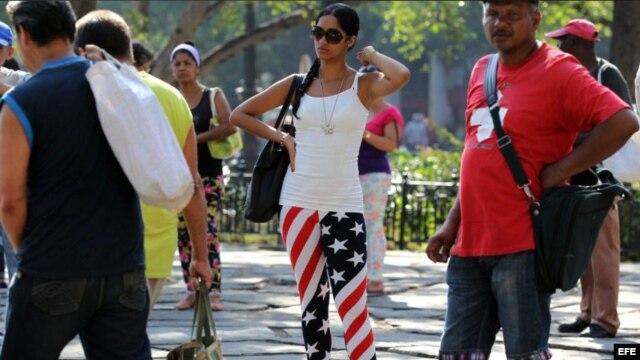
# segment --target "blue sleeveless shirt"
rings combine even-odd
[[[7,105],[15,113],[25,132],[31,150],[28,167],[27,186],[27,218],[21,246],[18,252],[18,272],[53,278],[88,277],[115,274],[144,268],[143,228],[138,197],[113,154],[100,125],[93,95],[85,75],[90,63],[79,57],[69,57],[49,63],[27,81],[17,86],[3,97],[0,106]]]

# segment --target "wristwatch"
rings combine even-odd
[[[368,140],[368,138],[369,140],[371,136],[371,132],[367,131],[365,131],[364,138]]]

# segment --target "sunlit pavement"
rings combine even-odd
[[[224,243],[222,249],[224,311],[213,313],[222,340],[225,359],[304,360],[304,347],[300,329],[301,319],[295,283],[286,252],[280,249],[269,249]],[[370,296],[368,303],[377,343],[378,359],[397,359],[436,358],[443,325],[446,302],[445,265],[435,265],[428,261],[423,253],[403,251],[388,251],[385,263],[385,295]],[[613,343],[640,342],[640,264],[622,264],[619,312],[622,324],[616,339],[593,339],[562,335],[557,332],[558,323],[573,320],[579,311],[580,289],[554,295],[552,301],[552,322],[550,343],[555,359],[612,359]],[[148,331],[152,346],[154,359],[165,359],[168,350],[189,339],[191,329],[192,311],[176,311],[173,306],[185,294],[178,264],[176,259],[172,278],[167,284],[149,320]],[[331,304],[331,330],[334,336],[332,359],[348,359],[344,347],[343,331],[335,307]],[[61,359],[85,359],[77,338],[64,349]],[[501,332],[492,355],[493,359],[505,359]],[[2,290],[2,308],[6,302],[6,290]]]

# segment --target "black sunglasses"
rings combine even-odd
[[[336,29],[329,29],[325,31],[324,29],[318,26],[313,26],[311,29],[311,35],[316,41],[320,41],[324,36],[329,44],[338,44],[346,37]]]

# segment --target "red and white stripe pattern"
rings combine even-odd
[[[369,319],[366,301],[366,240],[364,230],[364,219],[361,213],[324,212],[296,207],[284,206],[280,214],[280,225],[282,236],[289,254],[298,286],[302,312],[302,327],[308,359],[330,359],[331,343],[331,334],[328,323],[329,285],[334,295],[334,300],[343,324],[347,351],[351,360],[365,360],[376,359],[374,338]]]

